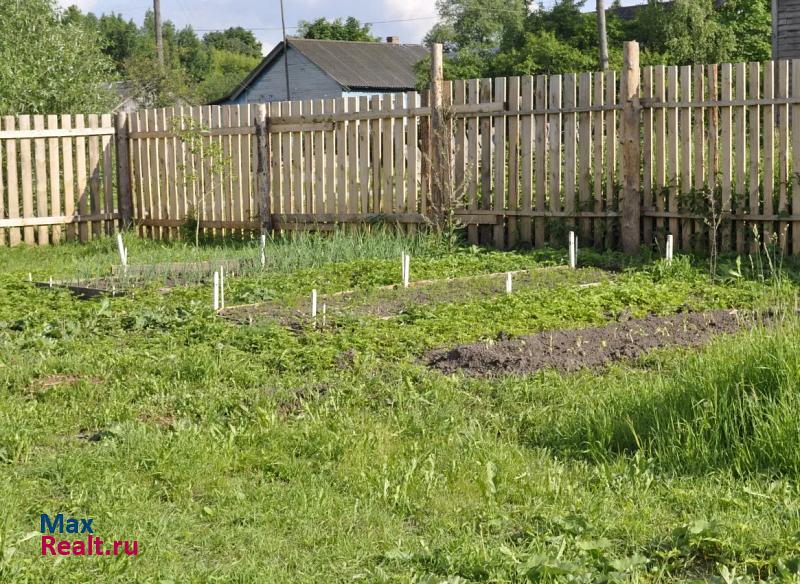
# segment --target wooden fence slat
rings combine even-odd
[[[789,168],[789,109],[788,105],[777,107],[777,112],[779,128],[778,147],[778,214],[785,214],[789,213],[788,202]],[[781,59],[778,63],[778,98],[786,99],[789,95],[789,62]],[[789,252],[788,241],[788,222],[783,221],[778,224],[779,235],[779,242],[781,253]]]
[[[678,213],[679,180],[678,143],[678,123],[679,113],[677,107],[671,107],[667,112],[667,155],[668,159],[667,182],[669,186],[667,206],[667,211],[671,213]],[[678,99],[678,68],[670,65],[667,69],[667,102],[674,104]],[[677,218],[671,217],[668,222],[668,234],[672,234],[675,241],[679,243],[679,223]]]
[[[748,189],[746,181],[746,166],[747,162],[746,139],[746,125],[747,107],[737,107],[734,113],[735,117],[735,149],[736,185],[734,192],[737,200],[736,210],[739,214],[747,211],[747,195]],[[745,63],[736,64],[736,98],[740,100],[747,98],[746,88],[747,84]],[[736,233],[736,251],[742,254],[745,250],[746,236],[745,225],[744,221],[735,221]]]
[[[418,119],[415,117],[409,117],[406,128],[407,132],[408,165],[407,192],[407,213],[415,213],[419,212],[419,207],[418,203],[419,195],[419,166],[418,129]],[[416,91],[410,91],[406,94],[407,104],[409,108],[418,108],[418,95]],[[416,230],[416,225],[409,225],[409,232],[413,234]],[[363,143],[365,148],[369,141],[365,139]],[[366,167],[363,172],[366,176]],[[367,123],[362,123],[366,127]]]
[[[692,154],[695,149],[692,140],[692,123],[691,108],[680,107],[680,167],[679,207],[683,213],[689,211],[689,199],[693,185],[692,180]],[[692,66],[680,66],[680,91],[682,101],[689,102],[692,98]],[[688,218],[680,221],[681,236],[678,241],[682,250],[687,251],[691,250],[692,223]]]
[[[303,161],[303,139],[305,132],[291,131],[292,151],[292,163],[291,167],[292,175],[292,204],[293,212],[298,213],[303,213],[303,194],[305,186],[304,183],[303,170],[304,166]],[[305,103],[297,101],[292,103],[293,112],[302,114],[305,110]],[[339,162],[346,164],[344,160]]]
[[[381,147],[382,143],[381,126],[381,122],[379,118],[375,118],[369,121],[370,131],[370,166],[372,200],[369,207],[369,212],[380,213],[382,208],[382,184],[381,161]],[[371,103],[370,112],[379,112],[383,110],[381,95],[376,95],[371,98]]]
[[[78,203],[77,208],[80,215],[89,215],[89,188],[87,176],[87,161],[86,138],[81,136],[76,138],[75,142],[76,184]],[[81,223],[78,228],[80,242],[84,242],[88,241],[90,236],[89,225],[86,223]],[[76,128],[81,129],[86,127],[86,121],[83,115],[80,114],[75,116],[74,122]]]
[[[20,171],[22,198],[22,212],[24,218],[28,218],[33,217],[33,178],[32,165],[31,142],[28,138],[19,141],[20,161]],[[35,245],[34,232],[33,227],[26,227],[22,230],[25,243],[31,245]],[[20,130],[29,130],[31,124],[29,116],[21,116],[17,119]]]
[[[535,147],[535,173],[536,181],[535,210],[543,213],[546,209],[546,204],[548,184],[548,163],[547,158],[549,146],[549,122],[547,114],[534,115]],[[548,77],[544,75],[538,75],[535,79],[535,110],[546,110],[548,106]],[[542,247],[545,243],[546,230],[547,224],[545,218],[536,218],[534,225],[534,247]]]
[[[49,160],[49,195],[50,197],[49,214],[53,216],[58,216],[62,214],[61,189],[61,169],[60,162],[61,160],[59,138],[51,138],[48,140]],[[53,225],[51,229],[53,244],[60,244],[62,236],[62,227],[59,225]],[[50,130],[57,130],[59,126],[57,115],[47,115],[47,128]]]
[[[562,165],[561,113],[548,114],[549,138],[549,208],[552,213],[557,213],[561,211]],[[554,75],[550,77],[549,92],[549,107],[555,109],[562,108],[562,75]],[[553,230],[550,239],[550,243],[555,246],[561,243],[558,239],[559,233]]]
[[[34,145],[35,167],[35,183],[36,203],[34,216],[41,217],[45,217],[49,214],[48,207],[48,187],[47,166],[46,143],[45,139],[34,139]],[[37,228],[36,233],[36,238],[38,245],[45,246],[49,244],[49,230],[47,226],[43,225]],[[33,126],[35,130],[44,130],[45,126],[45,120],[43,115],[35,115],[33,118]]]
[[[453,180],[454,184],[453,192],[458,198],[458,205],[461,205],[465,195],[466,167],[466,117],[457,117],[454,122],[453,146],[454,156]],[[466,104],[467,94],[466,82],[463,80],[455,80],[453,84],[452,105],[452,109],[458,106]]]
[[[714,197],[716,213],[721,212],[717,203],[717,194],[719,190],[718,180],[719,162],[718,150],[719,144],[719,108],[713,106],[707,109],[708,127],[707,177],[707,187],[708,191]],[[711,65],[707,67],[708,80],[707,93],[707,99],[714,101],[718,101],[718,69],[717,65]],[[709,238],[706,240],[710,250],[712,234],[718,238],[718,234],[709,229]]]
[[[577,173],[578,177],[578,192],[579,198],[578,207],[579,211],[591,211],[591,191],[590,187],[592,178],[592,113],[587,111],[578,115],[578,127],[579,153]],[[592,78],[591,73],[581,73],[578,82],[578,107],[591,108],[592,88]],[[592,235],[592,219],[586,218],[580,220],[580,236],[582,241],[590,243]]]
[[[508,117],[508,209],[512,211],[518,211],[520,207],[519,187],[520,181],[520,155],[519,116],[513,115]],[[510,111],[520,110],[520,77],[508,77],[508,105]],[[519,238],[517,219],[514,215],[507,218],[508,228],[508,237],[507,244],[509,248],[516,248]]]
[[[14,219],[19,217],[20,202],[19,197],[19,176],[17,163],[18,159],[17,152],[18,154],[17,143],[14,139],[6,142],[6,176],[8,187],[8,198],[7,215],[9,219]],[[21,241],[21,232],[19,228],[10,228],[8,234],[9,246],[17,246]],[[7,115],[4,119],[4,127],[6,131],[14,131],[16,127],[16,117]]]
[[[391,213],[395,212],[393,201],[394,193],[393,170],[393,121],[390,116],[381,121],[382,141],[381,171],[382,185],[381,193],[382,195],[380,208],[382,213]],[[382,111],[389,112],[394,109],[394,94],[387,94],[383,96]]]
[[[564,150],[564,210],[568,213],[574,213],[576,208],[577,151],[576,134],[576,113],[566,113],[562,115]],[[576,105],[576,75],[568,72],[563,79],[563,106],[567,109],[574,109]],[[573,224],[571,218],[567,223],[566,227],[572,230],[576,229],[577,225]]]
[[[494,118],[495,135],[494,152],[495,156],[493,205],[499,216],[505,208],[506,184],[506,117],[501,115]],[[498,221],[493,230],[493,245],[499,249],[505,249],[505,227],[502,222]],[[506,102],[506,78],[501,77],[494,80],[494,101]]]
[[[749,128],[750,183],[749,188],[749,210],[751,215],[758,215],[760,211],[760,188],[761,184],[760,169],[760,140],[761,136],[760,115],[760,109],[758,105],[754,105],[749,108],[748,120]],[[758,98],[760,93],[760,63],[749,63],[749,98]],[[749,223],[747,227],[751,241],[750,249],[751,253],[758,251],[758,242],[752,231],[754,228],[759,238],[761,234],[761,225]]]
[[[234,135],[231,138],[230,150],[231,164],[231,220],[240,222],[249,221],[250,217],[244,214],[245,203],[244,200],[244,189],[242,183],[245,176],[249,179],[249,175],[244,175],[241,174],[241,155],[244,149],[245,143],[250,140],[250,136]],[[233,128],[239,128],[243,127],[241,105],[233,105],[228,107],[227,111],[228,115],[228,127]],[[246,124],[253,124],[255,120],[251,121],[246,117]],[[239,229],[235,231],[239,234]]]
[[[705,116],[704,107],[693,108],[693,147],[692,151],[693,163],[693,181],[692,186],[696,197],[704,197],[705,178]],[[704,100],[705,84],[704,68],[701,64],[692,67],[693,83],[692,91],[694,100]],[[702,221],[695,221],[693,225],[693,234],[696,239],[693,247],[698,251],[705,246],[707,239],[702,237],[704,226]]]
[[[479,159],[479,127],[478,118],[473,116],[466,118],[467,157],[465,174],[467,207],[471,212],[478,209]],[[479,80],[474,79],[467,81],[467,102],[476,105],[479,101]],[[479,244],[479,226],[471,223],[467,228],[467,239],[470,244]]]
[[[369,213],[370,181],[370,135],[371,123],[368,121],[360,121],[358,125],[358,161],[359,165],[358,174],[358,190],[357,203],[354,208],[356,212]],[[359,104],[358,108],[360,112],[368,113],[370,110],[368,97],[363,96],[359,98]],[[416,129],[416,121],[414,120],[413,124]],[[321,136],[321,133],[317,133],[316,136]],[[413,121],[409,121],[410,126]],[[412,143],[416,145],[416,140]]]
[[[644,208],[655,208],[655,203],[653,192],[653,163],[654,141],[653,130],[654,108],[644,108],[641,117],[643,142],[640,154],[642,159],[643,175],[643,182],[642,187]],[[643,67],[642,74],[641,97],[645,99],[653,99],[653,67]],[[649,247],[653,242],[653,227],[654,223],[652,218],[644,217],[642,221],[642,243]]]
[[[314,173],[314,190],[313,203],[310,211],[318,215],[324,211],[325,183],[325,138],[326,132],[320,130],[314,132],[313,143]],[[319,99],[314,101],[313,108],[315,114],[324,112],[324,100]]]
[[[209,144],[214,144],[218,154],[222,156],[223,160],[217,160],[219,168],[215,171],[212,161],[209,161],[211,176],[214,186],[213,191],[212,220],[217,221],[226,221],[225,206],[223,202],[224,184],[226,179],[222,170],[224,166],[223,162],[225,154],[222,136],[211,136],[209,139]],[[222,106],[211,106],[210,110],[211,116],[209,126],[212,129],[222,129]],[[216,237],[224,235],[224,229],[218,229],[213,232]]]
[[[480,178],[481,188],[481,209],[492,209],[492,203],[491,197],[492,191],[492,133],[493,117],[487,116],[480,119],[480,155],[481,159],[480,168],[481,174]],[[480,103],[486,103],[492,101],[493,84],[492,79],[482,78],[479,97]],[[481,244],[487,244],[491,242],[492,232],[491,227],[481,225],[479,229],[479,240]]]
[[[158,151],[157,166],[158,202],[158,206],[160,217],[165,220],[172,218],[170,213],[169,196],[170,171],[169,170],[169,138],[165,136],[155,140]],[[167,115],[167,108],[161,108],[156,111],[155,122],[160,131],[165,131],[169,130]],[[172,238],[171,228],[166,227],[161,230],[161,235],[164,240],[168,240]]]
[[[532,212],[533,192],[534,116],[529,113],[520,116],[521,144],[520,154],[521,182],[519,208],[524,212]],[[534,102],[534,78],[530,75],[521,77],[521,110],[529,112],[533,110]],[[533,232],[531,218],[523,217],[519,222],[519,235],[521,244],[527,247],[533,245]]]
[[[281,140],[281,163],[279,171],[282,176],[283,197],[281,213],[290,213],[295,212],[292,202],[292,158],[293,156],[290,132],[284,132],[280,134]],[[292,115],[292,107],[290,102],[281,102],[280,107],[280,115]],[[332,198],[335,191],[331,191]]]
[[[774,131],[776,119],[774,105],[764,105],[763,110],[763,149],[764,153],[762,186],[763,192],[763,206],[762,210],[764,215],[772,215],[774,207],[773,203],[775,175],[775,148]],[[763,97],[769,100],[774,97],[775,84],[774,67],[772,61],[768,61],[763,64],[764,75],[763,86]],[[773,226],[767,221],[763,226],[763,237],[765,243],[770,243],[773,233]]]
[[[594,209],[596,213],[601,213],[605,209],[604,200],[604,148],[605,144],[604,135],[605,116],[602,112],[593,116],[593,128],[594,136],[593,145]],[[605,102],[605,75],[599,72],[594,74],[593,93],[593,106],[602,107]],[[594,223],[593,242],[596,248],[603,248],[605,224],[598,218]]]
[[[115,168],[113,163],[114,159],[112,152],[114,145],[113,136],[108,134],[103,134],[100,139],[101,145],[101,152],[103,168],[102,175],[103,182],[102,195],[102,201],[103,213],[108,214],[115,213],[116,210],[114,200],[114,186]],[[100,120],[100,124],[101,128],[113,127],[113,119],[111,114],[102,114]],[[103,229],[105,234],[109,235],[114,232],[115,226],[113,221],[103,221]],[[55,240],[55,231],[53,236]]]
[[[337,212],[340,216],[347,212],[348,173],[347,144],[347,139],[348,135],[347,130],[349,122],[343,120],[336,123],[336,137],[337,185],[336,189],[337,197]],[[340,98],[336,100],[337,112],[348,112],[348,98]]]
[[[721,212],[732,212],[732,186],[733,182],[732,145],[732,107],[722,107],[720,114],[721,146],[720,151],[720,166]],[[721,67],[721,101],[732,101],[732,87],[733,71],[731,63],[724,63]],[[735,249],[735,241],[731,241],[732,227],[730,222],[726,220],[721,225],[720,245],[722,250]]]
[[[400,213],[404,213],[406,208],[405,197],[405,136],[404,119],[401,117],[394,117],[394,162],[393,166],[394,170],[394,204],[395,212]],[[404,94],[395,94],[395,109],[399,109],[404,107]],[[449,81],[444,85],[449,86]]]
[[[336,213],[336,168],[337,160],[336,156],[337,142],[337,135],[335,130],[331,130],[326,133],[325,143],[326,153],[326,180],[325,203],[325,209],[327,213],[332,214]],[[326,114],[331,114],[337,111],[338,104],[336,99],[326,100]]]
[[[89,163],[90,189],[90,207],[92,215],[97,215],[101,212],[100,197],[100,146],[98,136],[90,136],[88,139]],[[95,114],[90,114],[87,119],[89,128],[95,129],[99,127],[99,117]],[[100,236],[102,232],[102,227],[100,222],[92,222],[91,227],[92,237],[96,238]]]
[[[222,168],[224,169],[219,179],[219,188],[220,198],[219,205],[220,211],[219,220],[224,221],[233,221],[234,214],[233,177],[233,170],[231,144],[231,108],[234,106],[227,105],[219,107],[218,112],[218,122],[219,126],[223,131],[227,130],[228,133],[221,135],[219,138],[223,160]],[[225,235],[231,235],[234,230],[229,229],[221,231]]]
[[[660,107],[655,110],[653,122],[654,146],[654,161],[653,174],[655,207],[658,212],[665,212],[666,208],[667,185],[666,170],[666,113],[665,108]],[[657,64],[654,69],[653,98],[662,103],[666,101],[666,66]],[[660,249],[664,250],[666,229],[664,217],[657,217],[655,223],[656,232]]]
[[[315,177],[314,152],[313,148],[316,132],[308,130],[302,133],[303,137],[302,147],[303,155],[303,174],[302,178],[303,190],[302,208],[304,213],[311,213],[313,208],[314,196]],[[315,113],[313,100],[305,100],[303,103],[303,111],[313,115]]]
[[[617,113],[615,109],[608,109],[605,114],[606,122],[606,186],[606,210],[618,211],[618,183],[615,179],[617,176],[618,164],[617,149],[618,145],[617,130]],[[605,89],[606,93],[605,102],[606,106],[616,106],[618,93],[617,86],[617,75],[615,71],[606,71]],[[615,222],[611,219],[606,219],[606,248],[612,248],[615,244],[615,236],[614,232]]]

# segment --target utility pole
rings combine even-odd
[[[164,64],[164,54],[163,43],[162,28],[160,4],[160,0],[154,0],[154,14],[155,36],[158,62],[163,68]]]
[[[291,101],[291,97],[289,76],[288,55],[288,48],[286,32],[284,9],[284,4],[283,0],[280,0],[281,17],[283,36],[284,67],[285,71],[286,93],[286,97],[287,101]]]
[[[600,69],[604,71],[608,69],[609,62],[608,51],[608,42],[606,28],[606,13],[604,0],[596,0],[596,13],[598,30],[599,46],[599,59]]]

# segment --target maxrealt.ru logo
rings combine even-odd
[[[65,520],[64,515],[59,513],[52,520],[48,514],[42,514],[40,518],[40,530],[42,534],[41,545],[41,555],[67,556],[71,555],[78,556],[117,556],[123,554],[131,556],[138,555],[138,541],[116,540],[107,544],[100,538],[94,535],[93,518],[69,518]],[[45,535],[46,533],[53,534],[74,534],[85,535],[86,539],[58,539],[53,535]]]

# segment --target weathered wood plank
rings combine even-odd
[[[19,179],[17,162],[18,158],[17,142],[13,139],[6,142],[5,160],[6,164],[6,176],[8,187],[8,198],[7,215],[9,219],[14,219],[19,217]],[[21,241],[21,231],[17,228],[11,228],[8,233],[9,246],[17,246]],[[14,131],[16,124],[16,118],[13,116],[4,116],[4,128],[8,131]]]
[[[55,216],[61,215],[62,202],[61,185],[60,145],[58,137],[48,138],[49,162],[49,214]],[[54,225],[51,230],[53,244],[60,244],[62,237],[62,227],[59,225]],[[55,130],[59,128],[58,115],[47,115],[47,128],[50,130]],[[0,172],[3,171],[0,164]],[[110,140],[110,136],[106,139]]]
[[[749,191],[749,210],[752,215],[758,215],[760,211],[760,186],[761,181],[760,170],[760,140],[761,136],[760,115],[760,109],[757,104],[748,108],[750,172]],[[760,93],[760,75],[761,65],[757,63],[749,63],[749,98],[758,98]],[[751,253],[757,252],[759,243],[756,237],[751,237],[750,249]],[[748,231],[755,229],[759,239],[761,236],[761,225],[748,224]]]
[[[35,216],[41,217],[49,215],[48,206],[48,189],[47,164],[46,141],[43,139],[34,139],[34,145],[35,167],[35,191],[36,195]],[[47,226],[39,226],[36,234],[37,243],[41,246],[45,246],[49,244],[49,230]],[[33,125],[35,130],[44,130],[45,124],[44,116],[36,114],[33,118]]]

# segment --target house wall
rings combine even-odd
[[[296,49],[289,47],[288,54],[288,66],[292,100],[335,98],[342,97],[342,87]],[[285,75],[283,54],[281,55],[235,100],[228,102],[233,104],[260,103],[287,100]]]
[[[800,58],[800,0],[773,0],[773,60]]]

